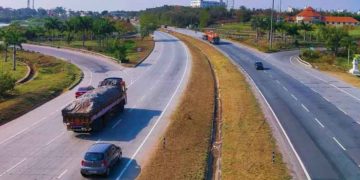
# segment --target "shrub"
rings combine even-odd
[[[309,49],[304,49],[306,50],[302,50],[301,55],[301,57],[305,59],[310,62],[313,62],[318,60],[319,57],[320,59],[321,55],[320,51],[316,51]]]
[[[3,96],[10,91],[14,89],[16,81],[10,74],[6,73],[0,72],[0,96]]]
[[[333,65],[336,61],[336,56],[330,55],[329,54],[321,56],[320,60],[319,61],[323,63],[328,63],[326,64]]]

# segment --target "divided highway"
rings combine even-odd
[[[251,50],[249,48],[238,45],[228,41],[222,41],[217,47],[221,50],[248,73],[262,93],[275,113],[291,142],[299,159],[299,163],[303,166],[303,170],[306,178],[311,179],[360,179],[360,125],[359,112],[360,94],[359,90],[317,71],[299,66],[298,62],[292,57],[299,52],[288,52],[269,55]],[[180,29],[174,30],[197,38],[201,38],[201,33],[196,33],[192,31]],[[262,71],[255,70],[254,61],[263,61],[266,70]]]
[[[80,172],[80,165],[83,154],[92,143],[99,142],[111,142],[122,147],[124,158],[118,166],[111,172],[110,179],[134,179],[141,172],[141,168],[148,158],[169,123],[167,117],[175,106],[188,79],[191,66],[189,53],[184,44],[173,37],[164,33],[156,32],[155,36],[156,44],[153,53],[138,68],[125,68],[115,63],[100,57],[85,54],[68,50],[30,45],[24,45],[25,49],[69,60],[83,70],[84,78],[80,86],[89,85],[97,86],[100,81],[107,77],[124,77],[128,87],[128,103],[124,112],[115,115],[103,131],[92,135],[80,134],[68,132],[62,122],[61,109],[71,102],[74,98],[74,90],[67,92],[34,110],[0,127],[0,179],[25,179],[82,179]]]

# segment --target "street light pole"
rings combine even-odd
[[[273,21],[274,17],[273,19],[274,13],[274,0],[272,0],[272,4],[271,15],[271,28],[270,32],[271,30],[270,35],[270,51],[272,49],[273,41],[273,28],[274,30],[273,26],[274,21],[273,23]]]

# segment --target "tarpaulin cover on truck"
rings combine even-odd
[[[65,116],[91,116],[95,114],[105,108],[116,100],[120,98],[121,98],[122,92],[121,88],[112,86],[103,86],[89,92],[85,94],[78,99],[77,99],[67,106],[62,110],[62,114]]]

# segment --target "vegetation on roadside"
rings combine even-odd
[[[34,79],[24,84],[16,85],[14,89],[9,91],[0,98],[0,124],[3,124],[24,114],[46,102],[60,94],[65,90],[73,83],[80,80],[81,76],[81,71],[75,66],[69,63],[47,56],[36,53],[31,53],[21,51],[17,53],[19,60],[25,62],[33,67],[36,72]],[[4,60],[0,58],[0,62]],[[1,88],[4,85],[0,84]]]
[[[222,132],[223,136],[222,157],[222,179],[290,179],[289,172],[282,160],[282,156],[277,149],[275,140],[272,136],[271,130],[259,106],[255,97],[252,92],[250,87],[245,78],[239,71],[224,55],[208,44],[184,35],[180,35],[181,39],[199,48],[210,60],[213,65],[219,81],[222,106]],[[272,153],[275,152],[275,162],[272,161]]]
[[[209,64],[204,54],[189,42],[185,41],[191,52],[192,58],[192,67],[190,79],[186,89],[182,96],[182,100],[176,110],[171,117],[171,122],[164,136],[165,140],[165,146],[162,139],[158,146],[149,163],[143,168],[139,179],[149,180],[150,179],[204,179],[207,161],[208,149],[209,151],[212,124],[214,109],[214,81]]]

